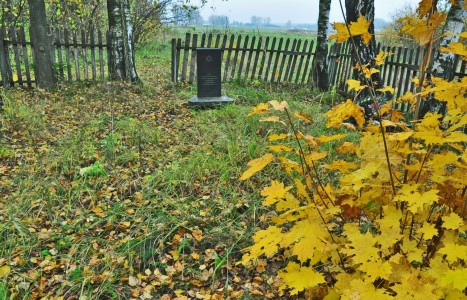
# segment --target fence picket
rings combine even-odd
[[[20,86],[23,86],[22,74],[21,67],[21,60],[20,55],[18,49],[18,41],[16,36],[16,32],[13,26],[9,30],[9,32],[10,38],[13,49],[14,58],[16,69],[17,81]]]
[[[25,31],[23,26],[22,25],[19,29],[18,34],[18,39],[20,44],[22,45],[23,55],[24,64],[26,76],[26,80],[28,87],[32,87],[32,83],[30,67],[28,51],[26,46],[27,46]]]

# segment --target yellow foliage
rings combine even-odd
[[[358,36],[360,35],[365,44],[369,43],[372,37],[368,31],[371,23],[362,16],[360,16],[356,22],[350,22],[350,25],[348,26],[344,23],[333,23],[332,25],[334,29],[337,33],[330,36],[329,38],[332,42],[335,38],[337,43],[343,43],[352,36]]]
[[[291,287],[291,295],[294,295],[301,291],[305,289],[314,287],[318,285],[326,282],[324,276],[318,272],[317,272],[311,267],[302,267],[298,264],[294,262],[290,262],[284,270],[280,271],[279,274],[283,280],[283,285],[280,287],[283,289],[287,287]]]
[[[356,104],[349,99],[347,101],[334,107],[330,111],[324,114],[328,117],[327,127],[340,127],[343,122],[347,120],[351,117],[355,118],[356,121],[359,127],[362,127],[365,122],[364,114],[361,107]]]
[[[240,180],[245,180],[249,178],[256,173],[260,171],[270,163],[274,160],[274,156],[275,155],[268,153],[261,157],[262,158],[255,159],[249,162],[248,165],[250,167],[248,170],[244,172],[240,178]]]
[[[381,126],[366,126],[362,108],[349,100],[334,107],[324,115],[328,118],[326,127],[352,127],[344,123],[351,118],[355,119],[359,127],[357,142],[344,142],[336,148],[323,143],[344,138],[345,134],[313,136],[304,130],[271,136],[267,140],[274,141],[289,137],[286,147],[281,145],[269,146],[274,151],[287,151],[291,149],[304,149],[286,153],[288,157],[279,157],[282,172],[279,177],[293,184],[289,186],[279,181],[272,180],[270,185],[261,191],[264,205],[273,206],[278,215],[270,218],[271,224],[266,230],[258,231],[254,236],[254,245],[246,249],[241,263],[248,264],[250,260],[265,256],[289,262],[286,268],[277,272],[282,279],[281,289],[286,289],[284,297],[289,297],[307,289],[317,289],[318,285],[329,292],[325,299],[461,299],[467,285],[467,242],[464,235],[467,227],[465,211],[465,187],[467,183],[467,136],[463,129],[467,124],[467,76],[454,82],[434,77],[429,81],[416,79],[417,92],[404,94],[397,102],[409,102],[414,109],[417,99],[432,97],[446,103],[447,115],[428,113],[423,119],[405,124],[405,117],[390,104],[383,106],[380,113],[392,115],[381,120]],[[403,18],[402,32],[411,35],[422,45],[434,41],[437,28],[443,22],[445,15],[432,11],[433,0],[422,0],[418,9],[419,19]],[[271,162],[275,157],[271,153],[269,157],[251,161],[245,177],[249,177]],[[359,22],[350,25],[354,35],[366,36],[367,21],[360,17]],[[344,24],[336,24],[337,33],[331,37],[340,43],[350,37]],[[278,115],[288,113],[286,104],[271,100],[270,104]],[[349,90],[359,91],[366,87],[355,81],[349,80]],[[295,112],[291,117],[311,124],[312,118]],[[376,59],[379,66],[389,54],[380,53]],[[456,50],[459,45],[441,50],[466,55]],[[393,87],[385,87],[380,92],[393,92]],[[386,132],[391,128],[399,128],[400,132]],[[376,71],[365,67],[367,75]],[[304,294],[316,295],[317,291]]]

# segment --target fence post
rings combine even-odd
[[[9,64],[8,60],[9,58],[7,55],[7,49],[8,45],[5,45],[4,40],[6,36],[6,32],[4,27],[0,31],[0,66],[2,78],[2,83],[4,88],[5,88],[9,85],[11,81],[9,69]]]
[[[172,46],[171,59],[171,74],[172,82],[177,82],[177,78],[178,74],[177,70],[178,64],[177,57],[176,40],[174,37],[171,42]]]

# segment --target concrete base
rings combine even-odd
[[[199,97],[195,96],[188,100],[190,106],[207,107],[213,107],[225,104],[232,104],[235,100],[231,98],[226,96],[216,97]]]

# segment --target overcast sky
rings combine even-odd
[[[230,21],[250,22],[251,16],[270,17],[272,23],[284,23],[290,20],[293,23],[317,23],[319,0],[225,0],[208,0],[208,4],[201,10],[201,14],[205,20],[211,15],[227,15]],[[414,6],[420,1],[414,0],[375,0],[375,10],[376,18],[381,18],[386,20],[390,20],[390,16],[393,11],[404,6],[407,2]],[[331,13],[330,18],[332,22],[343,20],[338,0],[332,0]],[[346,0],[342,0],[343,4]]]

